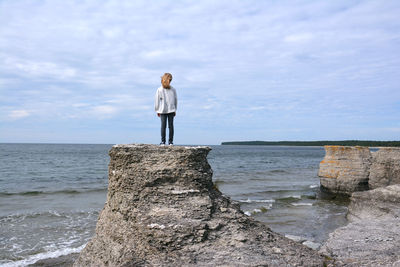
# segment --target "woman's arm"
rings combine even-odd
[[[175,109],[177,109],[177,103],[178,103],[176,90],[174,90],[175,94],[174,93],[175,97],[174,101],[175,103]]]
[[[155,96],[155,100],[154,105],[155,111],[157,112],[159,108],[159,90],[157,89]]]

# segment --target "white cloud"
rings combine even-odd
[[[117,114],[118,110],[118,108],[114,106],[108,105],[98,105],[100,106],[95,106],[91,108],[90,113],[94,116],[100,119],[108,118],[112,117]]]
[[[209,125],[209,120],[223,131],[226,120],[236,124],[271,125],[282,117],[294,124],[309,123],[320,118],[336,120],[335,115],[340,114],[342,122],[361,114],[379,113],[381,109],[376,104],[400,102],[398,90],[400,61],[398,41],[400,34],[399,20],[400,4],[396,1],[387,1],[383,4],[375,1],[286,1],[162,1],[150,5],[145,1],[117,1],[100,2],[91,0],[80,3],[47,1],[41,2],[4,0],[0,2],[0,70],[1,106],[30,113],[29,118],[47,118],[51,121],[61,118],[70,118],[94,121],[105,118],[142,118],[152,111],[154,93],[164,72],[171,72],[174,77],[173,84],[177,89],[180,103],[179,118],[187,122],[196,116],[199,125]],[[25,112],[15,112],[14,117],[27,117]],[[392,108],[390,114],[399,115],[399,110]],[[9,109],[2,115],[7,118]]]
[[[76,103],[72,104],[72,107],[77,108],[82,108],[87,107],[90,105],[87,103]]]
[[[34,78],[37,77],[44,77],[54,79],[59,79],[63,80],[67,79],[71,79],[75,77],[77,72],[75,68],[61,66],[58,64],[52,62],[48,62],[32,61],[8,57],[5,61],[5,65],[2,67],[8,72],[15,73],[15,74]]]
[[[11,87],[14,84],[18,82],[18,80],[14,78],[0,78],[0,89],[3,88]]]
[[[285,42],[294,43],[305,43],[312,40],[314,36],[310,33],[296,33],[298,34],[293,34],[285,36],[284,39]]]
[[[103,35],[107,38],[111,39],[115,39],[121,36],[123,32],[121,28],[115,27],[111,28],[107,28],[102,30]]]
[[[145,58],[153,59],[155,58],[159,58],[166,54],[167,52],[164,50],[153,50],[151,51],[146,51],[142,53],[142,56]]]
[[[9,118],[15,120],[24,118],[29,116],[32,114],[29,111],[25,110],[12,110],[8,115]]]

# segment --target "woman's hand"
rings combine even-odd
[[[157,116],[160,117],[160,113],[157,113]]]

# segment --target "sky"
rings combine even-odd
[[[219,144],[224,141],[262,140],[267,141],[294,140],[400,140],[400,0],[371,1],[335,0],[328,1],[258,0],[163,1],[37,0],[0,0],[0,143],[159,143],[160,139],[160,121],[154,110],[154,95],[160,84],[160,76],[167,71],[173,74],[172,84],[178,93],[178,110],[175,119],[175,144]]]

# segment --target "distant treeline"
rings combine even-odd
[[[332,145],[353,146],[357,146],[380,147],[400,147],[400,141],[379,141],[357,140],[344,140],[342,141],[242,141],[222,142],[221,145],[274,145],[297,146],[317,146]]]

